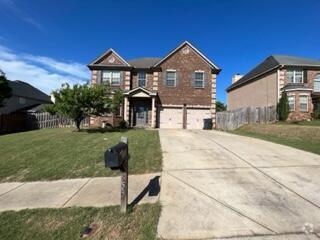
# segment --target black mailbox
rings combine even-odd
[[[128,146],[126,143],[122,142],[121,142],[116,145],[106,150],[105,155],[105,167],[109,167],[114,170],[119,169],[122,165],[124,162],[128,160]]]

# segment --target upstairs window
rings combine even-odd
[[[308,96],[306,95],[300,95],[299,97],[300,111],[303,112],[307,112],[308,110]]]
[[[102,84],[109,85],[118,86],[120,85],[120,81],[121,75],[120,71],[102,71]]]
[[[301,83],[305,82],[303,80],[303,70],[287,70],[287,74],[286,72],[287,78],[289,83]]]
[[[177,86],[176,85],[176,78],[177,76],[176,71],[172,70],[168,70],[167,72],[166,70],[166,83],[165,81],[166,86],[173,87]]]
[[[197,88],[204,88],[204,72],[200,71],[196,71],[194,74],[194,87]]]
[[[317,74],[315,79],[314,82],[314,92],[320,92],[320,74]]]
[[[295,111],[295,96],[294,95],[292,96],[288,96],[289,110],[290,111]]]
[[[138,86],[141,87],[145,87],[146,85],[146,72],[138,72],[137,76],[138,80]]]

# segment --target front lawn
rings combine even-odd
[[[156,229],[160,211],[160,204],[142,204],[144,205],[135,206],[131,213],[125,214],[121,214],[118,207],[92,208],[75,208],[53,209],[44,209],[24,210],[17,212],[11,211],[0,213],[0,239],[21,240],[25,239],[40,240],[44,239],[48,240],[53,239],[69,240],[76,239],[81,239],[80,235],[85,227],[92,227],[91,237],[83,239],[121,239],[125,240],[136,239],[140,239],[149,240],[156,239]]]
[[[45,129],[19,133],[4,135],[0,136],[0,182],[11,181],[24,181],[47,180],[88,177],[111,176],[118,174],[118,171],[112,171],[104,167],[104,162],[103,158],[105,150],[109,147],[119,142],[121,136],[127,136],[129,143],[129,152],[130,156],[129,165],[129,174],[138,174],[161,171],[162,152],[161,152],[158,132],[151,130],[131,130],[119,132],[104,132],[93,130],[83,130],[80,132],[76,132],[71,128],[57,128],[55,129]]]
[[[309,124],[305,126],[305,123],[295,124],[285,124],[281,123],[273,124],[266,124],[246,125],[238,129],[229,132],[233,133],[246,136],[259,138],[265,140],[289,146],[293,147],[318,154],[320,154],[320,128],[317,124],[311,125],[312,122],[308,122]]]

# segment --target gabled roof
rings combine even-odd
[[[10,88],[11,86],[12,91],[12,95],[28,98],[29,98],[41,101],[48,103],[51,103],[51,100],[49,96],[38,89],[34,87],[28,83],[19,80],[13,81],[8,80]]]
[[[154,66],[155,67],[159,66],[159,65],[171,56],[180,49],[187,45],[190,47],[202,57],[211,67],[215,69],[220,71],[220,68],[211,61],[202,53],[195,47],[190,43],[187,41],[185,41],[181,44],[167,55],[156,63]]]
[[[145,93],[151,96],[158,94],[154,92],[153,92],[141,87],[136,87],[138,88],[135,88],[129,91],[124,93],[124,95],[131,95],[133,93],[140,91]]]
[[[154,58],[146,57],[144,58],[140,58],[129,60],[128,63],[135,68],[146,69],[151,67],[156,63],[161,60],[161,58],[157,58],[153,57]]]
[[[271,55],[241,78],[241,79],[234,83],[226,89],[227,92],[248,82],[254,80],[254,79],[279,67],[286,66],[291,67],[289,66],[304,67],[319,67],[320,69],[320,60],[316,60],[312,59],[298,57],[283,55]]]
[[[111,53],[112,53],[118,57],[125,65],[126,66],[130,66],[130,64],[119,55],[116,51],[111,48],[109,49],[97,58],[94,60],[89,64],[87,65],[90,66],[97,64],[97,62],[98,62],[107,55]]]

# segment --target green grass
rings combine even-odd
[[[119,132],[103,132],[92,130],[84,130],[80,132],[76,132],[70,128],[59,128],[55,129],[45,129],[0,136],[0,182],[11,181],[24,181],[47,180],[88,177],[111,176],[118,174],[118,171],[112,171],[104,167],[104,153],[107,148],[119,142],[121,136],[127,136],[129,143],[129,152],[130,156],[129,165],[129,174],[139,174],[160,171],[161,169],[162,156],[159,139],[158,132],[150,130],[131,130]]]
[[[313,120],[311,121],[299,121],[283,122],[279,122],[276,124],[286,124],[293,125],[308,126],[319,126],[320,128],[320,120]]]
[[[156,239],[156,229],[160,211],[160,204],[142,204],[144,205],[135,206],[131,213],[125,214],[121,214],[118,207],[92,208],[75,208],[53,209],[46,209],[24,210],[18,212],[10,211],[0,213],[0,239],[21,240],[27,239],[38,240],[47,239],[45,240],[57,239],[66,240],[81,239],[80,234],[83,228],[95,223],[97,227],[93,235],[86,239],[125,239],[123,240],[138,239],[149,240]]]
[[[236,130],[230,132],[235,134],[257,138],[289,146],[314,153],[320,154],[320,127],[316,125],[292,124],[288,124],[278,123],[276,124],[265,124],[247,125],[240,128]]]

